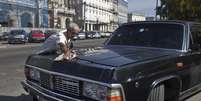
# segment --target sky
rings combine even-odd
[[[143,14],[146,16],[150,16],[148,17],[153,16],[155,15],[155,9],[154,11],[156,4],[156,0],[126,0],[128,1],[129,11],[130,12],[138,13]]]

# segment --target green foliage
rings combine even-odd
[[[176,20],[180,20],[197,21],[201,21],[201,0],[161,0],[161,7],[160,5],[157,9],[157,16],[158,14],[161,18],[162,19]]]

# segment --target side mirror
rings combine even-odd
[[[189,47],[194,51],[197,51],[201,49],[201,48],[200,44],[193,44]]]

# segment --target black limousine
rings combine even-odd
[[[201,24],[192,22],[182,21],[146,21],[144,22],[136,22],[124,24],[118,28],[106,42],[104,46],[100,47],[85,48],[76,50],[79,55],[78,59],[75,61],[52,61],[58,54],[34,54],[28,57],[25,66],[25,72],[26,80],[22,81],[22,84],[25,90],[32,96],[34,101],[110,101],[180,101],[185,99],[201,90]]]

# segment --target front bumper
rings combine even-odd
[[[78,99],[74,98],[64,95],[59,94],[46,89],[41,87],[34,83],[29,81],[22,81],[21,83],[23,87],[30,95],[34,95],[47,99],[49,101],[90,101],[88,100],[82,99]]]

